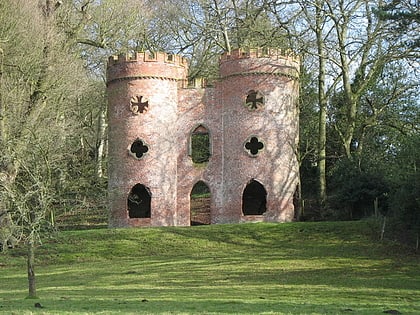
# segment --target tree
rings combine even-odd
[[[317,153],[317,158],[316,163],[318,171],[318,202],[321,209],[325,208],[325,203],[327,198],[326,165],[327,122],[327,117],[328,93],[326,84],[327,76],[327,63],[328,59],[326,42],[331,29],[329,25],[329,17],[325,10],[326,5],[324,0],[318,0],[314,1],[298,1],[300,14],[297,15],[295,23],[301,26],[293,30],[290,28],[288,33],[292,34],[299,50],[305,57],[302,62],[311,63],[316,63],[317,67],[307,67],[315,72],[317,77],[317,100],[318,116],[316,149]],[[307,28],[311,32],[307,35]]]
[[[277,26],[275,16],[271,11],[270,5],[267,1],[235,0],[205,0],[183,1],[179,0],[160,6],[162,2],[154,3],[157,15],[153,19],[154,33],[168,34],[169,40],[160,46],[174,53],[181,53],[191,60],[189,77],[193,79],[197,77],[217,78],[218,58],[222,52],[229,52],[235,48],[266,47],[273,47],[282,46],[286,39],[284,28]]]
[[[319,195],[317,178],[316,171],[318,164],[317,144],[318,116],[318,106],[317,79],[306,67],[304,60],[304,55],[301,59],[300,81],[299,104],[299,143],[298,158],[300,169],[299,175],[300,175],[298,190],[296,195],[298,203],[296,216],[297,220],[306,218],[305,210],[307,202],[304,200],[317,200]],[[314,202],[309,202],[309,207],[313,208]]]
[[[326,58],[324,34],[324,26],[326,22],[326,17],[323,10],[324,2],[318,0],[315,4],[315,31],[318,62],[319,71],[318,72],[318,101],[319,111],[318,134],[318,158],[319,200],[321,209],[324,208],[327,196],[326,185],[326,129],[327,107],[326,82]]]
[[[420,25],[420,5],[418,1],[414,0],[403,1],[399,0],[388,0],[381,3],[375,8],[375,12],[381,20],[390,22],[388,27],[389,31],[389,35],[392,40],[404,43],[408,47],[416,48],[416,53],[418,57],[418,48],[420,48],[420,37],[419,33]]]
[[[382,209],[382,215],[404,221],[405,231],[398,234],[405,234],[417,224],[417,210],[415,193],[417,188],[415,184],[416,172],[416,162],[415,141],[419,126],[418,85],[415,78],[411,76],[403,60],[399,63],[389,63],[378,78],[378,83],[367,90],[360,102],[360,115],[356,123],[353,158],[349,160],[344,157],[340,158],[329,173],[331,185],[330,192],[333,198],[330,203],[339,213],[340,208],[347,207],[350,213],[355,214],[359,213],[359,217],[372,214],[375,200],[377,209]],[[340,94],[337,100],[331,103],[340,102]],[[347,215],[341,212],[343,218]]]
[[[378,79],[383,72],[386,65],[395,61],[410,58],[414,48],[407,47],[398,42],[392,42],[388,36],[387,26],[385,22],[376,17],[371,8],[375,1],[361,0],[353,1],[326,1],[327,6],[326,13],[331,18],[333,31],[335,35],[331,45],[338,45],[337,55],[332,53],[329,66],[331,78],[338,88],[342,94],[340,107],[343,107],[343,114],[340,121],[335,121],[335,128],[341,139],[344,152],[347,158],[352,158],[352,146],[358,118],[360,114],[360,103],[368,89],[378,83]]]
[[[418,169],[420,161],[418,153],[418,148],[420,144],[420,137],[418,133],[412,133],[406,137],[397,150],[395,166],[402,166],[393,172],[397,178],[392,179],[397,182],[395,191],[391,198],[393,213],[400,227],[397,231],[398,235],[410,238],[414,240],[414,245],[417,251],[419,250],[420,242],[420,173]]]
[[[9,226],[14,226],[11,230],[26,243],[28,251],[27,257],[29,293],[30,297],[36,297],[36,287],[34,267],[35,248],[45,231],[46,217],[55,201],[55,193],[60,190],[60,173],[68,157],[67,145],[74,132],[72,119],[78,96],[82,92],[86,76],[80,64],[71,52],[64,36],[57,30],[55,16],[61,2],[46,0],[41,2],[35,1],[2,1],[1,6],[0,24],[7,26],[0,37],[7,39],[2,43],[1,102],[1,119],[0,142],[1,157],[0,174],[1,214],[10,217]]]
[[[296,2],[301,6],[295,12],[294,26],[286,25],[287,32],[298,51],[306,57],[302,60],[318,77],[317,87],[318,91],[318,129],[317,136],[319,201],[322,206],[327,199],[327,177],[326,173],[329,167],[326,163],[328,156],[337,152],[327,152],[332,143],[327,137],[339,138],[342,149],[340,153],[347,159],[358,158],[363,151],[363,136],[360,134],[369,129],[375,116],[386,111],[384,107],[391,107],[393,102],[373,103],[370,95],[375,88],[383,84],[382,79],[387,68],[398,63],[415,64],[415,47],[405,44],[401,41],[394,41],[390,33],[391,26],[389,22],[378,18],[372,8],[380,6],[381,1],[359,0],[346,1],[340,0],[305,0]],[[395,94],[389,95],[389,100],[397,98],[401,93],[401,89],[388,90]],[[281,1],[272,2],[273,6],[282,5]],[[334,127],[335,134],[328,132]],[[379,119],[374,123],[382,124]],[[317,67],[310,66],[317,63]]]

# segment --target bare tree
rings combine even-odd
[[[294,24],[283,24],[294,41],[298,51],[306,57],[302,60],[307,64],[307,69],[311,68],[318,77],[318,106],[319,110],[318,127],[318,167],[319,197],[320,205],[324,204],[327,196],[326,183],[326,161],[327,157],[326,146],[328,142],[326,128],[328,124],[333,127],[341,143],[343,155],[348,159],[352,159],[356,151],[361,152],[358,137],[358,124],[364,120],[367,125],[372,117],[361,110],[361,104],[365,101],[370,89],[380,83],[380,78],[386,66],[392,63],[414,58],[416,49],[415,45],[404,45],[407,41],[395,41],[390,30],[391,25],[384,20],[379,19],[372,8],[382,7],[384,3],[380,0],[304,0],[291,2],[275,1],[272,5],[298,3],[300,7],[296,12]],[[312,67],[308,64],[317,64],[317,67]]]
[[[1,37],[9,39],[2,46],[2,66],[0,91],[1,95],[1,123],[0,145],[1,151],[0,178],[1,212],[7,214],[10,219],[9,226],[15,227],[9,230],[15,233],[26,243],[28,251],[27,259],[29,291],[30,298],[36,296],[36,287],[34,265],[35,249],[41,238],[42,233],[46,231],[46,215],[51,211],[60,182],[57,175],[66,163],[68,152],[64,150],[73,134],[73,113],[78,95],[83,92],[83,81],[87,79],[79,62],[73,58],[65,39],[56,28],[55,14],[61,2],[49,1],[8,1],[2,1],[1,25],[8,25]]]

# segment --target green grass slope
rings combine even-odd
[[[378,242],[373,236],[372,230],[367,222],[323,222],[321,223],[251,224],[131,229],[102,229],[61,232],[53,239],[47,241],[37,251],[37,272],[39,300],[28,300],[25,260],[23,249],[15,249],[0,255],[0,314],[380,314],[388,310],[396,310],[403,314],[420,314],[420,258],[395,245]],[[34,308],[36,301],[44,308]]]

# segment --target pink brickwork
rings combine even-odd
[[[246,51],[236,50],[229,54],[222,55],[220,61],[220,78],[214,87],[203,87],[199,84],[191,88],[187,87],[188,66],[185,59],[177,55],[137,53],[133,56],[110,57],[107,74],[109,107],[109,201],[110,210],[109,225],[113,227],[190,225],[190,194],[193,187],[199,180],[205,182],[211,191],[210,206],[211,223],[229,223],[253,221],[267,221],[278,222],[291,221],[294,215],[293,198],[297,182],[298,166],[296,155],[298,136],[298,113],[297,109],[299,60],[294,56],[275,50],[255,50]],[[191,158],[191,135],[197,126],[203,126],[209,133],[211,155],[207,163],[195,165]],[[265,192],[264,209],[261,213],[244,214],[244,194],[247,184],[254,181],[258,182]],[[138,183],[145,187],[150,197],[150,213],[133,217],[129,211],[130,192]],[[137,140],[138,156],[133,152],[133,145]],[[147,200],[141,198],[134,201],[139,204]]]

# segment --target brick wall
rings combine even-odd
[[[245,52],[238,50],[229,55],[222,55],[220,65],[220,79],[213,88],[186,88],[187,65],[185,59],[161,53],[151,56],[141,53],[132,57],[122,56],[111,58],[108,65],[109,130],[109,172],[110,226],[190,225],[190,191],[199,180],[207,184],[211,192],[211,223],[254,221],[290,221],[293,217],[293,206],[292,201],[297,181],[297,163],[295,153],[298,138],[297,109],[298,84],[297,80],[299,64],[297,59],[268,51],[256,50]],[[242,195],[246,186],[252,179],[262,184],[267,194],[265,212],[258,215],[242,215]],[[151,191],[151,218],[130,218],[127,208],[127,197],[135,184],[142,184]],[[210,135],[211,155],[207,163],[200,165],[193,164],[190,154],[190,137],[193,130],[200,125],[207,129]],[[149,150],[137,159],[130,150],[130,145],[139,138]],[[264,147],[253,155],[244,146],[252,138],[256,138]],[[254,91],[263,103],[256,106],[245,106],[250,91]]]

